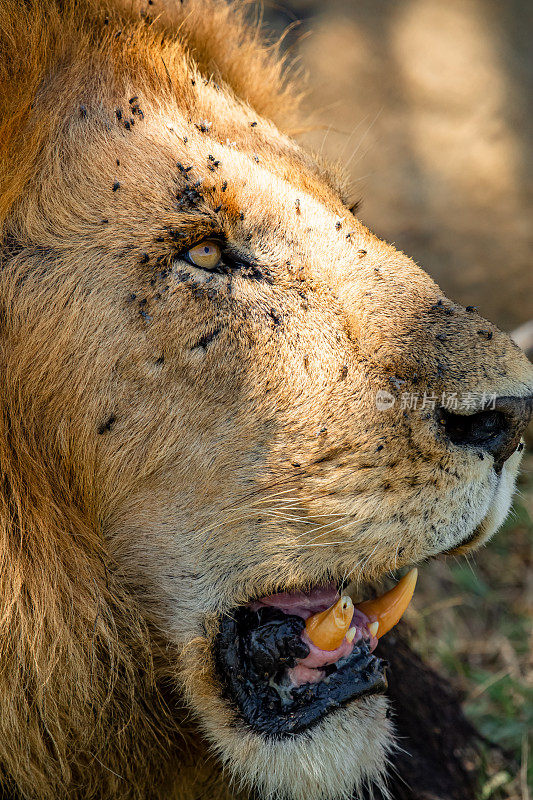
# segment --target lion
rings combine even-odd
[[[386,667],[371,651],[364,619],[352,652],[294,686],[285,677],[307,657],[298,602],[312,614],[349,582],[356,601],[370,598],[372,581],[446,553],[467,553],[491,537],[508,513],[533,397],[533,368],[509,338],[476,313],[447,300],[421,267],[367,230],[351,212],[343,172],[295,143],[299,82],[290,79],[277,48],[264,44],[242,9],[220,1],[1,0],[0,398],[1,666],[0,764],[3,795],[44,800],[155,798],[346,798],[382,781],[388,757],[396,745],[385,692]],[[265,673],[249,662],[263,641]]]

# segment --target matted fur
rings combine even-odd
[[[263,592],[309,586],[351,574],[363,581],[493,533],[509,507],[520,454],[509,459],[498,481],[486,460],[450,449],[428,414],[376,411],[375,391],[403,386],[439,392],[471,390],[521,395],[532,392],[531,368],[503,333],[479,338],[480,319],[455,305],[443,316],[440,290],[416,265],[368,232],[345,208],[337,173],[297,147],[285,132],[297,105],[277,51],[263,46],[241,12],[214,0],[159,4],[0,0],[0,370],[0,588],[0,765],[3,789],[33,800],[228,797],[255,785],[261,793],[311,799],[347,796],[353,786],[379,778],[392,737],[382,698],[352,705],[289,743],[266,741],[246,730],[220,692],[211,649],[219,614]],[[210,276],[179,259],[182,250],[216,232],[265,270],[264,281],[255,275]],[[188,166],[206,193],[182,205]]]

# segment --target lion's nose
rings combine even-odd
[[[510,457],[518,445],[521,437],[531,418],[533,411],[533,395],[528,397],[499,397],[486,409],[470,415],[464,415],[450,412],[444,409],[440,410],[439,418],[448,438],[453,444],[486,452],[494,457],[494,469],[500,471],[506,459]]]

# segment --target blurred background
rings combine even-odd
[[[533,121],[533,2],[527,0],[285,0],[279,4],[264,2],[265,23],[279,35],[288,28],[283,45],[308,75],[309,92],[304,106],[313,130],[298,137],[309,147],[348,167],[353,200],[362,200],[357,216],[375,232],[415,259],[438,282],[447,296],[473,306],[508,332],[533,318],[533,267],[531,260],[533,193],[531,148]],[[531,616],[533,608],[533,456],[526,454],[521,482],[512,515],[492,543],[470,559],[439,561],[423,568],[409,619],[416,633],[416,646],[423,657],[448,677],[464,699],[466,713],[494,746],[487,744],[480,800],[527,800],[533,791],[533,758],[526,739],[533,728],[533,669]]]

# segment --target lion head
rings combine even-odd
[[[474,310],[450,302],[417,264],[370,233],[348,210],[341,173],[300,148],[288,134],[295,94],[285,83],[277,52],[263,46],[240,12],[212,0],[134,3],[57,0],[1,1],[1,188],[0,385],[1,682],[0,757],[3,787],[28,798],[153,798],[243,795],[344,798],[365,781],[378,781],[394,738],[383,694],[383,671],[360,641],[366,667],[374,676],[364,691],[357,688],[364,667],[336,659],[295,689],[284,680],[285,670],[305,659],[296,606],[306,602],[307,616],[327,604],[346,580],[363,600],[371,580],[446,552],[463,552],[490,538],[507,514],[520,459],[521,435],[531,411],[533,369],[515,345]],[[258,640],[253,615],[272,625],[294,627],[267,652],[274,666],[266,681],[244,663]]]

